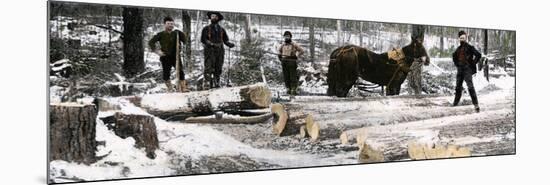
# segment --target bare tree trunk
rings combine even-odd
[[[484,40],[483,49],[484,54],[487,55],[488,53],[488,30],[486,29],[484,29],[483,34],[484,39],[482,40]]]
[[[199,48],[200,46],[200,36],[202,27],[201,22],[202,22],[201,19],[201,12],[198,10],[197,9],[196,15],[197,19],[196,20],[196,24],[195,28],[196,26],[195,37],[195,48]]]
[[[310,61],[314,64],[315,54],[315,26],[314,19],[309,18],[309,43],[310,57]],[[316,70],[315,66],[316,65],[313,65]]]
[[[247,14],[244,16],[245,20],[245,36],[246,42],[250,42],[252,41],[251,20],[251,15],[249,14]]]
[[[184,46],[184,54],[185,52],[184,58],[185,64],[187,67],[189,73],[192,72],[193,63],[192,58],[191,43],[191,18],[189,12],[185,10],[182,10],[182,20],[183,26],[182,30],[185,34],[185,39],[186,43]]]
[[[342,25],[341,20],[337,20],[337,46],[341,46],[342,44]]]
[[[123,69],[126,77],[131,77],[144,71],[145,70],[143,37],[144,33],[143,24],[143,14],[141,9],[137,8],[123,8],[123,21],[124,33],[123,31],[124,55]]]
[[[49,160],[63,160],[71,162],[76,162],[90,164],[98,160],[95,156],[97,141],[95,140],[96,136],[96,120],[97,112],[96,107],[92,104],[87,104],[85,105],[73,103],[63,103],[59,104],[50,104],[50,126],[49,130],[50,144],[50,156]]]
[[[363,22],[360,22],[359,35],[359,46],[362,47],[363,47]]]
[[[439,57],[443,57],[441,56],[445,49],[444,48],[444,30],[443,32],[444,27],[440,27],[440,43],[439,48],[440,50]]]

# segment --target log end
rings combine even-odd
[[[349,143],[348,137],[346,132],[342,132],[340,136],[339,137],[339,138],[341,142],[341,144],[346,145],[350,144]]]
[[[273,133],[277,135],[278,136],[280,136],[284,129],[286,125],[288,118],[288,114],[285,110],[283,105],[281,104],[273,104],[271,108],[271,110],[274,116],[273,123],[274,121],[273,128]]]
[[[471,156],[470,149],[465,147],[459,147],[455,145],[433,144],[420,144],[412,142],[408,144],[408,152],[410,159],[414,160],[433,159],[449,158],[458,157],[466,157]]]
[[[313,116],[310,114],[308,114],[306,118],[306,129],[308,134],[311,138],[311,141],[315,141],[318,139],[320,131],[320,127],[318,123],[314,122]]]
[[[260,108],[262,108],[269,107],[269,106],[271,103],[271,93],[269,89],[264,85],[259,85],[257,86],[251,86],[246,94],[248,94],[251,102]]]
[[[304,125],[303,124],[300,128],[300,138],[306,138],[308,136],[307,133],[306,126]]]
[[[363,144],[361,145],[359,145],[359,162],[364,163],[370,163],[383,162],[385,161],[384,156],[382,151],[377,150],[369,144],[363,142]]]

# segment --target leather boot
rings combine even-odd
[[[171,92],[169,93],[173,92],[173,87],[170,81],[166,81],[165,84],[167,88],[167,92]]]
[[[185,93],[185,92],[189,92],[189,89],[187,87],[187,81],[185,80],[180,80],[180,92]]]

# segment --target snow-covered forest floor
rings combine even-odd
[[[155,151],[156,159],[147,158],[145,150],[134,147],[135,141],[130,137],[124,140],[113,133],[99,118],[113,115],[114,111],[100,111],[97,119],[96,140],[100,142],[96,156],[106,156],[93,164],[87,165],[58,160],[50,162],[50,175],[54,182],[63,182],[196,174],[349,164],[357,164],[359,149],[357,145],[340,143],[339,136],[343,131],[358,128],[386,129],[397,130],[419,127],[445,127],[438,133],[442,141],[469,148],[474,156],[505,154],[515,154],[515,78],[502,68],[494,67],[490,72],[492,76],[489,82],[479,73],[473,78],[480,102],[481,112],[475,113],[468,94],[464,94],[460,106],[452,107],[456,71],[449,58],[432,58],[432,63],[423,69],[423,94],[418,96],[411,95],[404,82],[402,95],[391,97],[381,96],[376,89],[374,93],[361,92],[356,88],[352,89],[348,98],[322,96],[326,91],[326,58],[332,47],[316,47],[319,56],[316,62],[322,68],[316,69],[313,63],[305,62],[300,66],[300,95],[286,105],[302,107],[305,112],[312,114],[321,127],[321,137],[316,141],[292,135],[280,137],[273,134],[271,120],[257,124],[193,124],[180,121],[168,121],[154,116],[160,148]],[[146,51],[146,70],[142,79],[134,81],[120,76],[121,72],[110,68],[104,72],[105,79],[97,80],[101,88],[114,85],[122,96],[126,93],[135,94],[166,93],[160,78],[160,65],[156,54]],[[77,79],[67,80],[59,76],[50,76],[50,102],[61,102],[68,93],[79,93],[78,101],[89,101],[94,97],[113,97],[112,89],[87,92],[78,89],[90,84],[82,83]],[[106,30],[90,27],[98,34],[83,36],[83,32],[71,32],[67,30],[55,30],[67,24],[60,21],[52,21],[52,31],[68,38],[78,37],[85,44],[108,42]],[[259,28],[265,49],[273,53],[280,40],[279,26],[266,26]],[[199,48],[194,48],[193,63],[186,73],[187,79],[198,79],[202,73],[202,55]],[[273,79],[268,77],[267,83],[272,93],[274,102],[288,99],[280,79]],[[109,100],[121,106],[122,112],[151,115],[124,99],[114,97]],[[280,65],[274,56],[266,55],[261,60],[262,64],[274,74],[280,73]],[[100,70],[103,64],[112,67],[121,64],[120,52],[116,51],[113,57],[95,60]],[[225,71],[239,60],[239,42],[235,42],[238,46],[226,58]],[[297,41],[301,42],[307,38],[307,29],[302,28],[284,27],[293,32]],[[385,40],[398,40],[403,34],[399,33],[383,32]],[[334,45],[336,36],[327,29],[323,34],[326,38],[326,43]],[[383,44],[375,51],[380,52],[393,47],[395,43],[375,42]],[[123,91],[129,82],[141,85],[132,92]],[[233,41],[241,40],[242,33],[229,31]],[[437,43],[438,37],[427,37],[426,43],[431,47]],[[161,27],[148,27],[146,36],[151,36]],[[349,40],[357,40],[357,35],[349,34]],[[238,25],[226,21],[226,27]],[[97,78],[85,78],[91,82]],[[78,83],[72,86],[65,83]],[[116,48],[117,39],[113,39]]]

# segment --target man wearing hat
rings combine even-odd
[[[177,59],[177,42],[187,43],[185,38],[185,34],[181,31],[174,29],[174,22],[173,18],[169,17],[164,17],[164,30],[158,33],[151,38],[148,43],[151,50],[160,56],[160,60],[162,65],[162,69],[163,79],[167,88],[168,93],[173,91],[173,86],[170,81],[170,72],[172,67],[176,68],[176,62],[179,62],[181,66],[181,59]],[[182,69],[183,68],[179,67],[179,81],[179,91],[184,92],[188,92],[187,85],[184,74]],[[160,45],[160,49],[156,49],[156,45],[157,41]]]
[[[470,96],[476,112],[481,111],[478,105],[478,101],[473,82],[472,81],[472,77],[477,71],[476,65],[481,58],[481,55],[474,47],[467,43],[467,34],[463,31],[459,31],[458,35],[459,37],[460,45],[453,54],[453,60],[454,64],[457,68],[456,86],[455,97],[453,104],[453,106],[457,106],[461,98],[462,94],[462,85],[464,81],[466,82]]]
[[[225,18],[218,12],[207,12],[207,15],[211,22],[212,23],[206,26],[202,29],[201,39],[204,49],[204,84],[206,89],[215,88],[220,87],[220,76],[222,72],[222,68],[224,60],[224,44],[230,48],[234,47],[235,45],[229,41],[229,39],[225,29],[221,27],[218,23]]]
[[[296,95],[297,93],[298,82],[297,65],[297,59],[303,55],[304,51],[299,45],[292,41],[292,35],[290,31],[285,31],[283,35],[285,41],[279,46],[278,50],[279,52],[278,57],[281,62],[283,71],[283,76],[287,90],[287,94],[292,95]]]

